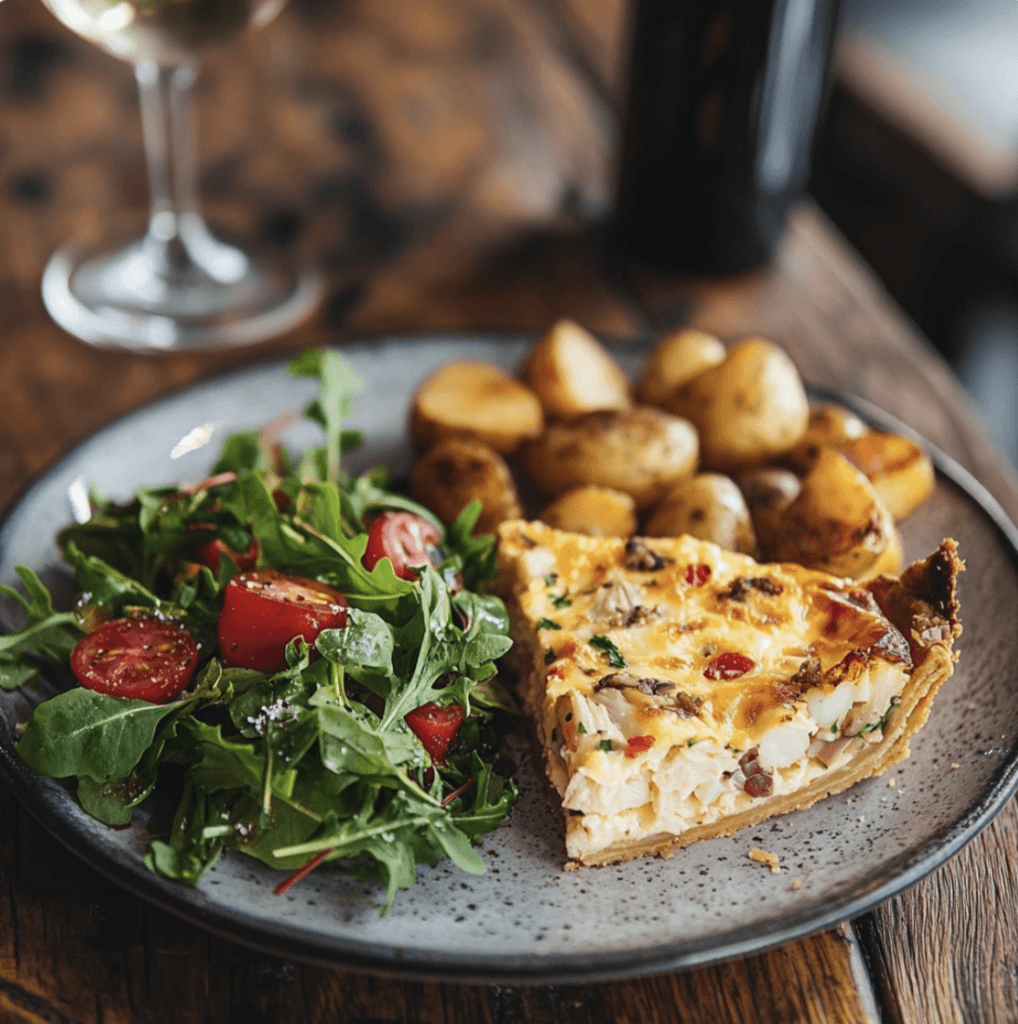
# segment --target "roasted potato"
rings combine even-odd
[[[911,515],[933,492],[935,485],[935,471],[929,456],[918,446],[906,438],[893,434],[874,432],[846,442],[839,446],[838,451],[867,476],[896,521]]]
[[[779,347],[761,339],[747,339],[731,349],[723,362],[702,372],[673,391],[665,404],[669,412],[692,421],[700,433],[701,461],[704,468],[726,472],[743,470],[771,462],[794,447],[805,433],[808,417],[808,405],[801,379],[793,363]]]
[[[704,370],[721,362],[725,358],[726,348],[716,336],[698,330],[687,329],[671,333],[662,338],[645,363],[638,390],[639,399],[646,404],[663,407],[669,394]]]
[[[673,483],[693,473],[696,469],[698,450],[696,431],[687,421],[650,407],[639,407],[629,411],[592,412],[570,423],[549,422],[542,437],[523,446],[520,451],[521,462],[535,485],[546,494],[556,495],[579,486],[590,485],[611,488],[632,495],[638,510],[648,508],[659,500]]]
[[[523,440],[539,437],[543,428],[543,413],[536,395],[497,366],[479,361],[457,361],[442,366],[423,383],[416,393],[411,408],[410,421],[413,440],[418,447],[426,448],[448,437],[475,439],[502,454],[511,454]]]
[[[845,577],[858,578],[871,568],[889,544],[894,521],[868,479],[843,456],[829,449],[823,449],[812,469],[802,480],[799,493],[777,519],[777,528],[772,535],[758,529],[758,538],[764,558],[769,561],[794,562]]]
[[[599,537],[630,537],[636,532],[637,524],[634,499],[628,494],[609,488],[585,485],[566,492],[545,508],[538,517],[543,522],[558,529]]]
[[[669,537],[687,534],[700,539],[712,541],[724,549],[753,555],[756,551],[756,540],[748,509],[742,493],[734,481],[723,475],[707,473],[698,475],[673,485],[660,503],[652,511],[643,531],[644,535],[651,537]]]
[[[904,559],[902,538],[896,527],[891,523],[888,533],[888,542],[887,546],[871,567],[859,577],[860,582],[865,582],[882,575],[899,576],[905,564]]]
[[[823,447],[836,448],[845,443],[860,438],[869,433],[869,426],[848,409],[834,403],[810,403],[806,432],[797,445],[783,457],[782,462],[801,475],[807,474]]]
[[[765,552],[768,548],[770,539],[780,534],[783,513],[799,494],[801,487],[800,479],[791,470],[774,467],[746,471],[738,476],[736,481],[747,505],[759,545]]]
[[[508,466],[498,453],[477,441],[450,438],[436,444],[414,465],[411,476],[411,489],[413,497],[429,508],[447,525],[451,524],[466,505],[475,498],[481,501],[482,511],[475,529],[476,534],[490,533],[501,521],[521,516],[521,510],[514,482]]]
[[[523,381],[535,392],[547,417],[570,420],[592,411],[631,408],[628,383],[623,372],[607,352],[590,333],[572,321],[562,319],[532,349],[522,369]]]

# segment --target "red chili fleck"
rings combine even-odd
[[[702,586],[707,582],[711,575],[711,566],[703,564],[687,564],[685,572],[685,578],[687,583],[694,586]]]
[[[560,666],[554,666],[548,670],[546,674],[547,678],[563,679],[565,674],[564,669]]]
[[[750,658],[738,652],[724,652],[716,657],[704,670],[703,674],[706,678],[714,680],[720,679],[729,680],[740,677],[755,667],[755,662]]]
[[[630,758],[635,758],[638,754],[650,749],[654,745],[655,739],[652,735],[641,735],[632,737],[627,741],[626,756]]]

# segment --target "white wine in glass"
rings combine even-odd
[[[48,311],[65,330],[90,343],[146,351],[209,348],[251,344],[286,331],[312,312],[322,297],[318,274],[256,258],[214,237],[199,212],[195,181],[194,127],[191,94],[200,54],[248,27],[267,24],[282,8],[285,0],[43,0],[47,7],[69,28],[121,58],[134,63],[139,89],[151,198],[149,225],[144,237],[128,244],[82,247],[73,242],[53,255],[44,272],[41,292]]]

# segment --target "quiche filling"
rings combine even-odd
[[[549,780],[562,801],[568,856],[579,862],[600,863],[680,845],[687,833],[698,839],[720,823],[753,821],[789,808],[789,801],[836,778],[864,752],[881,746],[914,671],[913,644],[879,607],[872,591],[859,584],[790,564],[767,565],[688,537],[660,540],[590,538],[518,521],[502,526],[499,564],[511,583],[517,637],[530,659],[523,668],[523,695],[543,749]]]

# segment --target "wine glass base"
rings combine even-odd
[[[87,251],[73,244],[56,251],[46,266],[42,280],[42,299],[49,314],[65,331],[92,345],[147,353],[213,349],[250,345],[284,333],[308,317],[322,300],[323,286],[319,273],[309,269],[295,271],[247,256],[238,250],[206,235],[202,245],[208,256],[204,268],[189,263],[182,271],[167,270],[142,240],[116,250]]]

